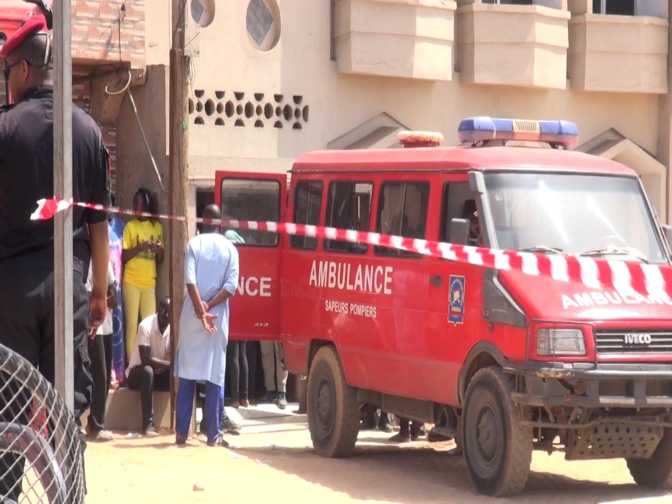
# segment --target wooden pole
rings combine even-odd
[[[72,72],[71,49],[71,2],[55,2],[53,6],[54,22],[53,50],[54,62],[54,126],[53,130],[54,176],[54,194],[66,200],[72,196]],[[55,388],[61,395],[70,411],[74,410],[73,333],[73,266],[72,209],[57,213],[54,219],[54,257],[55,369]]]
[[[177,0],[173,2],[174,35],[170,52],[169,123],[170,134],[169,141],[169,214],[174,215],[186,215],[187,205],[188,137],[188,90],[189,58],[185,54],[185,32],[187,9],[185,0]],[[169,273],[170,293],[172,310],[171,321],[171,362],[174,364],[179,334],[179,320],[185,293],[184,270],[184,257],[187,241],[187,226],[184,222],[171,220],[169,226],[170,232],[168,236],[169,253],[168,258],[170,262]],[[176,393],[174,377],[171,381],[170,401],[171,405],[171,429],[174,428],[175,399]]]

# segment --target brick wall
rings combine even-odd
[[[145,61],[145,0],[72,0],[72,42],[73,60],[86,61],[121,61],[130,62],[133,69],[144,69]],[[123,18],[121,22],[121,53],[119,43],[120,37],[119,28],[120,10],[121,6],[125,6],[125,14],[120,14]],[[171,4],[166,0],[167,8]]]
[[[92,67],[109,62],[123,61],[130,64],[133,69],[145,70],[145,0],[72,0],[72,50],[73,64],[86,64]],[[112,169],[111,176],[112,192],[116,191],[116,124],[99,124],[105,143],[110,152]],[[89,113],[91,106],[91,92],[89,83],[73,84],[73,102]],[[4,80],[0,78],[0,105],[5,104],[5,89]],[[171,4],[166,0],[166,9]],[[123,5],[125,12],[120,10]]]
[[[73,103],[80,107],[90,113],[90,100],[91,102],[90,94],[90,83],[88,82],[83,83],[73,84],[72,93]]]
[[[122,61],[129,64],[134,69],[145,69],[145,0],[72,0],[72,48],[73,64],[86,63],[98,66],[102,63]],[[116,192],[117,161],[116,156],[116,123],[99,123],[105,143],[111,154],[111,184],[113,193]],[[90,112],[91,104],[91,92],[89,83],[73,85],[73,100],[77,105]]]
[[[112,192],[115,193],[116,189],[116,124],[98,124],[102,132],[104,141],[110,153],[111,159],[111,184]],[[72,89],[73,97],[73,103],[90,113],[90,83],[86,83],[74,84]],[[0,78],[0,105],[5,104],[5,90],[4,83]]]
[[[100,126],[105,144],[109,151],[111,159],[111,168],[110,181],[112,193],[116,195],[116,180],[117,168],[116,157],[116,133],[117,131],[116,124],[104,124]]]
[[[115,194],[116,190],[116,169],[117,165],[116,160],[116,124],[99,124],[105,144],[110,152],[111,160],[111,185],[112,193]],[[84,83],[74,84],[72,92],[73,96],[73,102],[82,109],[90,113],[91,93],[89,81]]]

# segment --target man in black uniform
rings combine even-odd
[[[5,62],[4,72],[14,104],[0,111],[0,342],[28,359],[53,384],[55,375],[54,316],[54,221],[30,221],[30,215],[36,208],[38,199],[54,197],[53,162],[53,88],[48,84],[52,45],[44,15],[35,15],[7,40],[0,53]],[[92,384],[87,347],[87,334],[94,334],[104,319],[106,308],[106,282],[109,250],[108,229],[105,213],[79,208],[73,208],[73,264],[74,414],[77,421],[92,399]],[[109,204],[109,157],[99,128],[89,115],[73,105],[72,115],[73,197],[76,201]],[[19,500],[23,471],[22,459],[9,470],[17,458],[4,453],[0,458],[0,498]],[[26,405],[18,404],[5,409],[4,413],[6,421],[27,421],[18,412]],[[84,287],[90,260],[93,268],[93,290],[89,298]]]

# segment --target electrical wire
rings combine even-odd
[[[173,47],[175,46],[175,42],[178,30],[184,25],[183,21],[184,21],[185,12],[186,10],[187,0],[181,0],[180,12],[178,21],[175,26],[173,33],[172,42]]]
[[[141,121],[139,115],[132,93],[130,89],[128,89],[128,94],[133,108],[134,114],[147,150],[150,157],[160,186],[162,191],[166,190],[163,184],[155,159],[153,155]]]
[[[128,76],[128,80],[126,84],[120,91],[114,92],[109,91],[109,89],[112,84],[108,84],[105,88],[105,93],[108,95],[113,96],[120,95],[126,92],[130,87],[130,86],[132,79],[132,74],[130,69],[127,69]]]
[[[166,191],[154,156],[149,143],[133,96],[131,91],[132,73],[130,68],[126,68],[128,79],[125,85],[118,91],[110,91],[111,84],[105,85],[104,93],[110,96],[119,96],[127,92],[133,109],[135,118],[139,128],[146,148],[162,191]],[[122,23],[125,17],[125,1],[120,7],[118,0],[116,2],[119,13],[119,28],[118,32],[119,52],[119,60],[120,68],[123,64],[122,51],[122,39],[121,35],[122,29]],[[118,75],[117,84],[121,82],[121,73],[122,67]]]
[[[190,90],[193,90],[195,83],[196,76],[197,72],[197,64],[195,58],[189,58],[188,77],[189,84]]]

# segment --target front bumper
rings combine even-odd
[[[533,362],[522,365],[511,365],[503,367],[504,372],[517,376],[516,390],[512,395],[512,401],[524,405],[542,407],[618,408],[639,409],[663,409],[672,408],[672,364],[605,364],[583,363],[550,363]]]

